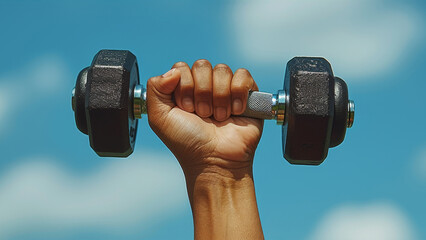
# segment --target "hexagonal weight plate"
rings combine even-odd
[[[284,157],[292,164],[318,165],[322,163],[327,156],[330,143],[334,111],[334,78],[330,64],[323,58],[301,57],[296,57],[289,61],[287,65],[284,83],[284,89],[289,96],[286,105],[286,118],[287,124],[283,126],[282,132]]]
[[[101,50],[94,58],[92,63],[88,70],[87,76],[86,97],[85,104],[87,123],[87,127],[91,146],[99,156],[104,156],[127,157],[133,152],[136,138],[137,124],[137,119],[133,119],[132,102],[133,90],[136,84],[139,84],[139,79],[138,66],[136,58],[130,51],[112,50]]]

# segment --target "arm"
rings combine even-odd
[[[213,68],[207,60],[197,60],[191,68],[185,63],[176,63],[172,70],[161,76],[152,78],[148,81],[147,90],[147,103],[149,123],[151,127],[177,158],[183,170],[186,179],[188,194],[192,209],[194,221],[195,239],[263,239],[263,235],[256,202],[252,171],[252,166],[255,150],[260,139],[263,126],[262,120],[234,116],[244,113],[248,90],[257,90],[256,84],[248,71],[244,69],[238,69],[234,75],[227,65],[220,64]]]

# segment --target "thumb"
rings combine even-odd
[[[176,105],[173,99],[173,94],[180,80],[181,74],[178,69],[173,68],[166,73],[160,76],[150,78],[147,83],[147,105],[148,117],[151,118],[151,117],[156,118],[163,116],[169,112]],[[160,114],[160,116],[157,115]]]

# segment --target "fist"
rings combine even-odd
[[[263,125],[263,120],[247,118],[240,116],[245,110],[249,91],[257,91],[258,87],[247,69],[237,69],[234,74],[226,64],[218,64],[213,68],[208,60],[197,60],[191,68],[185,62],[179,62],[173,65],[172,69],[163,75],[149,79],[147,86],[147,99],[148,121],[153,130],[173,153],[179,161],[185,174],[197,174],[202,171],[228,170],[246,168],[251,169],[254,153],[261,136]]]

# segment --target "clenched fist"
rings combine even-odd
[[[197,60],[191,68],[185,63],[181,62],[175,64],[171,70],[162,76],[152,78],[148,81],[147,90],[147,102],[149,121],[151,127],[177,158],[186,174],[195,174],[200,170],[210,167],[214,167],[231,170],[251,167],[254,153],[261,136],[263,123],[261,120],[237,116],[244,112],[249,90],[258,90],[257,86],[247,69],[238,69],[234,75],[232,71],[226,64],[218,64],[213,68],[208,60]]]

